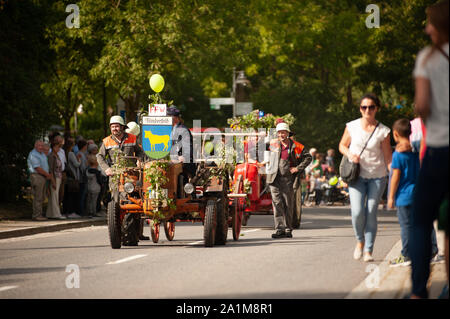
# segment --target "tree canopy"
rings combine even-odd
[[[357,100],[366,92],[374,92],[380,96],[383,104],[379,119],[389,126],[399,117],[413,117],[413,88],[412,72],[417,52],[430,42],[424,32],[426,7],[436,1],[422,0],[379,1],[380,28],[368,28],[365,22],[370,13],[366,12],[367,0],[290,0],[278,1],[256,0],[155,0],[149,1],[127,0],[82,0],[75,2],[79,9],[79,28],[68,28],[66,7],[74,1],[27,0],[23,1],[0,1],[0,82],[0,102],[4,111],[2,121],[8,136],[1,141],[0,154],[1,169],[14,166],[19,176],[26,170],[25,160],[36,138],[44,136],[52,124],[62,125],[67,133],[93,138],[98,142],[105,133],[105,121],[116,112],[116,102],[120,97],[125,103],[127,121],[134,120],[138,109],[148,106],[150,90],[147,79],[154,73],[161,73],[165,77],[166,86],[161,94],[180,108],[188,127],[196,119],[200,119],[203,126],[225,127],[230,109],[210,110],[209,97],[229,97],[232,91],[233,68],[244,71],[251,83],[250,97],[255,109],[275,114],[293,114],[297,120],[292,127],[298,139],[308,147],[315,147],[321,151],[337,147],[346,122],[358,116]],[[0,190],[0,196],[14,197],[19,193],[17,189],[7,196]],[[83,107],[83,114],[75,114],[80,103]]]

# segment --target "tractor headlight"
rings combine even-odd
[[[184,189],[185,193],[190,194],[194,192],[195,188],[193,184],[189,183],[187,183],[186,185],[185,183]]]
[[[124,184],[124,188],[125,192],[130,193],[134,191],[134,185],[132,183],[128,182]]]

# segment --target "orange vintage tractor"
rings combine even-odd
[[[150,226],[153,243],[159,242],[160,227],[162,223],[168,240],[173,240],[175,232],[175,222],[202,222],[204,226],[204,242],[206,247],[225,244],[227,240],[229,211],[227,191],[228,187],[228,179],[220,176],[211,176],[212,167],[208,166],[203,163],[199,165],[195,176],[190,183],[183,183],[186,179],[183,175],[182,163],[173,163],[162,161],[168,169],[164,172],[168,182],[161,186],[161,192],[148,191],[152,188],[145,176],[147,169],[151,167],[154,161],[142,163],[141,168],[134,166],[126,167],[120,175],[117,188],[113,193],[112,199],[108,206],[108,225],[111,247],[117,249],[123,245],[138,245],[140,219],[146,219]],[[165,199],[160,200],[157,194],[166,194]],[[135,156],[126,158],[136,161]]]

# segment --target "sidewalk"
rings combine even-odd
[[[32,235],[47,232],[52,232],[75,228],[88,227],[92,226],[105,225],[107,224],[106,217],[96,217],[92,218],[86,218],[74,219],[60,220],[32,221],[31,219],[13,220],[0,220],[0,239],[3,239],[17,237]]]
[[[389,267],[389,261],[399,256],[402,248],[401,239],[393,247],[382,262],[369,268],[370,273],[365,280],[358,285],[351,293],[346,296],[346,299],[401,299],[410,294],[412,286],[411,281],[411,267]],[[445,261],[443,260],[431,264],[430,274],[430,278],[428,283],[429,299],[437,299],[441,293],[445,285],[448,284],[445,266]],[[437,232],[437,238],[439,251],[439,255],[443,256],[444,236],[443,232]]]

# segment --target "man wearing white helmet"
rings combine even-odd
[[[272,238],[281,238],[285,237],[292,238],[294,206],[293,197],[294,199],[294,181],[296,176],[301,174],[311,161],[312,159],[311,155],[307,152],[302,144],[289,138],[290,130],[287,123],[281,122],[276,125],[277,139],[270,141],[270,150],[276,153],[275,162],[276,172],[267,175],[266,180],[270,187],[272,199],[274,219],[276,232],[272,234]]]
[[[107,176],[112,176],[113,172],[111,166],[113,163],[113,157],[110,151],[117,149],[121,150],[127,156],[132,156],[143,157],[144,154],[142,149],[138,144],[136,135],[124,131],[129,128],[128,127],[121,116],[116,115],[111,117],[110,124],[111,135],[103,139],[103,142],[97,155],[97,159],[100,166]]]
[[[136,135],[126,132],[125,129],[130,129],[125,123],[122,117],[116,115],[111,117],[109,125],[110,124],[111,135],[103,139],[103,142],[96,156],[99,165],[107,176],[112,176],[114,173],[111,167],[113,164],[114,157],[112,155],[113,150],[120,150],[127,156],[135,156],[143,159],[144,153],[141,147],[138,143]],[[137,221],[135,220],[131,214],[127,214],[124,219],[131,224]],[[140,224],[139,239],[150,239],[142,235],[143,226],[141,220],[139,220]],[[123,242],[123,245],[129,245],[133,246],[138,244],[134,240]]]

